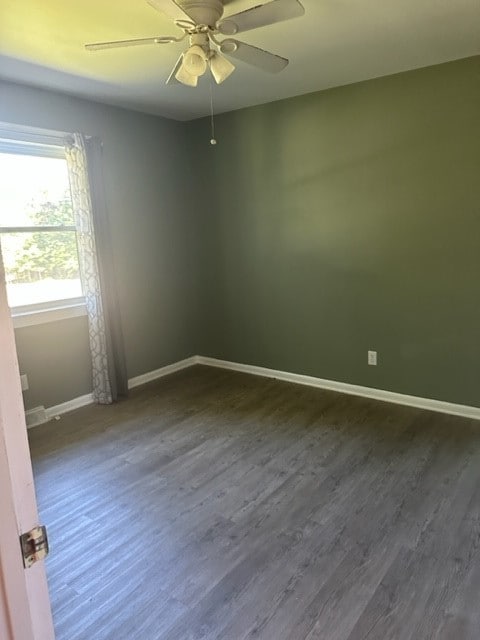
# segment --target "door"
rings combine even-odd
[[[28,569],[24,569],[19,538],[20,534],[30,530],[39,524],[20,382],[12,321],[7,302],[4,270],[0,251],[0,638],[7,640],[54,640],[54,633],[44,564],[41,560]]]

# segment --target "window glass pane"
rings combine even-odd
[[[65,225],[73,225],[74,221],[70,197],[68,172],[65,159],[0,153],[0,226],[25,226],[58,224]]]
[[[9,306],[13,307],[78,297],[82,295],[82,290],[79,271],[76,235],[75,231],[53,232],[17,233],[0,233],[0,240],[6,275],[7,291]]]

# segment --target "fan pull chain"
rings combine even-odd
[[[214,109],[213,86],[213,79],[211,74],[209,74],[210,78],[210,104],[211,126],[211,136],[210,145],[216,145],[217,141],[215,137],[215,130],[214,113]]]

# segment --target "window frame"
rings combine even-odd
[[[75,298],[60,299],[9,308],[13,321],[14,328],[18,328],[87,315],[85,296],[73,297]],[[58,137],[16,132],[5,129],[0,126],[0,153],[55,158],[66,160],[62,141]],[[57,232],[68,231],[78,233],[76,225],[35,225],[18,227],[8,226],[0,226],[0,235],[10,233],[18,233]]]

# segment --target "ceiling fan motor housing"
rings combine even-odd
[[[177,0],[177,2],[194,21],[199,25],[206,25],[213,28],[223,15],[224,8],[222,0]]]

